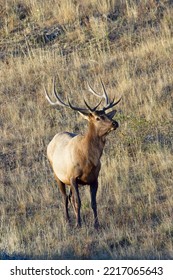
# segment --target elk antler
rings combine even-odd
[[[84,114],[89,114],[89,112],[94,112],[100,104],[102,101],[102,100],[93,108],[90,107],[85,100],[84,98],[84,102],[86,106],[89,109],[78,107],[73,106],[70,101],[68,97],[68,104],[63,101],[62,100],[58,94],[56,90],[55,83],[55,78],[53,78],[53,93],[56,99],[56,100],[54,103],[51,99],[45,87],[46,86],[42,86],[44,87],[45,95],[49,103],[56,108],[58,105],[68,107],[76,111],[80,112]]]
[[[57,107],[57,105],[69,107],[69,105],[62,101],[62,100],[58,94],[57,94],[55,86],[55,78],[53,78],[53,93],[56,99],[56,102],[53,102],[49,96],[49,95],[45,87],[46,86],[42,86],[44,87],[45,95],[48,101],[52,106]]]
[[[96,110],[100,104],[101,104],[102,100],[93,108],[90,107],[87,103],[85,99],[84,98],[84,102],[86,106],[89,110],[91,112],[97,111]]]
[[[101,79],[100,79],[103,90],[103,94],[100,94],[95,91],[89,84],[90,83],[86,83],[88,84],[89,91],[94,94],[94,95],[98,97],[106,99],[105,100],[105,106],[103,107],[103,111],[105,111],[113,107],[119,103],[121,99],[121,97],[118,101],[114,102],[115,98],[114,97],[112,101],[110,101],[104,85]]]

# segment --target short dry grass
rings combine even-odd
[[[173,8],[172,1],[159,1],[151,0],[143,1],[93,0],[87,1],[73,0],[59,1],[23,0],[0,0],[0,105],[1,109],[0,124],[1,141],[0,149],[0,258],[67,259],[173,259],[173,144],[172,114],[173,108],[173,77],[172,73],[173,63]],[[65,98],[69,95],[74,104],[83,104],[81,98],[84,92],[92,105],[96,102],[87,92],[87,79],[99,91],[99,76],[103,79],[109,94],[118,98],[122,95],[122,101],[118,106],[117,119],[120,124],[119,130],[109,135],[102,159],[102,168],[99,178],[98,209],[101,226],[99,232],[93,229],[88,187],[81,187],[83,227],[79,230],[67,226],[64,221],[62,197],[54,179],[46,155],[46,146],[57,132],[65,130],[76,132],[85,131],[84,121],[76,114],[65,108],[53,110],[46,101],[43,91],[43,83],[51,90],[52,76],[57,76],[57,90]]]

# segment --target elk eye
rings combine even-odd
[[[95,120],[100,121],[100,118],[98,117],[95,118],[97,119]]]

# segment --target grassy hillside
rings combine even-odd
[[[116,0],[51,0],[47,1],[35,0],[0,0],[0,133],[1,137],[0,146],[0,258],[65,259],[173,259],[173,124],[172,120],[173,100],[173,1],[169,0],[122,1]],[[63,200],[54,178],[46,156],[46,147],[53,136],[60,131],[84,132],[86,127],[85,121],[76,113],[62,107],[58,110],[53,110],[45,99],[43,88],[43,83],[51,92],[52,76],[56,76],[57,90],[64,100],[68,95],[73,103],[83,105],[82,97],[84,92],[91,105],[97,102],[87,91],[87,80],[95,89],[100,90],[99,77],[102,77],[110,96],[116,95],[117,99],[122,95],[122,100],[119,104],[116,119],[120,124],[120,128],[108,136],[102,160],[102,169],[99,177],[98,210],[101,227],[99,231],[94,230],[88,187],[81,187],[82,213],[83,226],[80,230],[67,226],[64,221]],[[72,208],[70,215],[74,218]]]

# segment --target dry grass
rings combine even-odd
[[[1,108],[0,125],[1,134],[0,167],[0,258],[89,259],[142,259],[173,258],[173,164],[173,141],[172,118],[173,78],[172,74],[173,62],[173,21],[172,17],[173,9],[172,1],[125,1],[97,0],[83,1],[77,0],[55,1],[27,0],[23,1],[13,0],[0,1],[0,104]],[[110,95],[123,96],[116,118],[120,123],[120,129],[109,136],[102,159],[102,168],[99,179],[98,206],[101,229],[97,232],[93,230],[88,187],[81,188],[83,227],[79,231],[64,224],[62,198],[54,179],[46,157],[46,146],[57,131],[67,130],[77,132],[85,130],[83,120],[76,114],[63,108],[55,112],[46,102],[43,92],[43,83],[50,88],[52,76],[57,76],[57,90],[65,97],[69,94],[75,104],[82,104],[81,94],[86,91],[86,79],[99,91],[99,75],[103,79]],[[88,93],[88,98],[92,104],[95,102]]]

